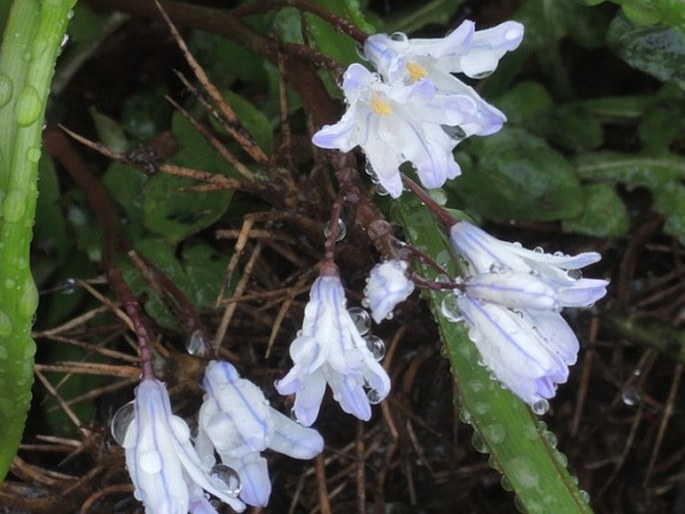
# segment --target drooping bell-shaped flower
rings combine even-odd
[[[127,467],[135,488],[135,496],[144,504],[146,514],[186,514],[190,511],[200,513],[211,513],[213,509],[204,496],[203,490],[213,495],[229,505],[234,511],[241,512],[246,508],[234,492],[229,490],[224,482],[209,472],[191,442],[189,426],[180,418],[172,414],[168,393],[163,383],[155,379],[146,378],[141,381],[135,392],[134,413],[123,440]]]
[[[337,273],[323,274],[315,280],[311,288],[310,299],[306,307],[302,329],[291,345],[290,352],[294,365],[285,377],[277,382],[276,387],[280,395],[295,394],[294,413],[301,424],[309,426],[316,420],[327,383],[332,389],[334,398],[344,411],[366,421],[371,418],[371,404],[383,400],[390,391],[390,380],[385,370],[375,359],[347,310],[344,290]]]
[[[403,302],[414,290],[414,284],[407,276],[407,262],[399,260],[389,260],[378,265],[371,270],[364,293],[374,321],[379,323],[390,315],[397,304]]]
[[[564,383],[568,377],[568,367],[576,362],[579,345],[575,334],[560,314],[563,307],[588,307],[605,295],[608,280],[581,278],[579,269],[600,260],[600,255],[595,252],[587,252],[574,256],[544,253],[541,249],[529,250],[516,243],[500,241],[474,225],[462,221],[452,226],[450,233],[452,244],[464,259],[468,268],[457,298],[457,306],[469,330],[469,336],[478,348],[484,363],[505,386],[531,405],[544,401],[554,396],[557,384]]]
[[[469,96],[439,94],[431,81],[425,80],[408,85],[383,83],[378,75],[369,71],[361,64],[353,64],[345,71],[342,87],[348,104],[347,111],[336,124],[323,126],[312,138],[313,143],[321,148],[336,149],[346,152],[357,146],[361,147],[375,176],[394,199],[402,194],[402,182],[399,169],[401,164],[411,161],[423,185],[428,188],[442,187],[446,180],[457,176],[461,172],[451,152],[461,139],[448,134],[461,133],[461,129],[450,130],[450,127],[468,127],[475,123],[480,123],[476,104]]]
[[[214,464],[214,451],[219,454],[222,466],[227,466],[237,472],[240,480],[240,499],[249,505],[266,506],[272,489],[266,460],[260,453],[268,448],[295,458],[311,459],[323,450],[323,439],[316,430],[304,427],[272,408],[260,389],[250,381],[240,377],[234,366],[227,362],[214,360],[208,364],[202,386],[206,392],[200,411],[197,444],[198,452],[208,464]]]

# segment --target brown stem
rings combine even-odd
[[[155,375],[152,362],[152,355],[149,335],[137,299],[125,281],[121,269],[116,261],[115,250],[120,238],[120,226],[118,216],[104,188],[91,172],[88,166],[78,153],[71,148],[71,142],[59,128],[49,125],[44,132],[44,142],[46,150],[65,167],[75,181],[86,194],[88,201],[98,220],[103,230],[102,257],[102,263],[108,281],[113,290],[122,303],[127,314],[131,320],[138,341],[143,379],[153,379]]]

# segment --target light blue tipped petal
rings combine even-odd
[[[300,459],[310,459],[323,452],[324,440],[316,430],[304,427],[277,411],[272,410],[272,414],[274,421],[274,432],[268,447],[289,457]]]

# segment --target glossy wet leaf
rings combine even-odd
[[[160,173],[151,178],[143,187],[143,211],[145,227],[152,232],[161,236],[171,242],[177,242],[211,225],[221,217],[229,206],[233,191],[195,192],[182,189],[201,184],[196,181]],[[195,169],[227,175],[231,175],[231,168],[204,139],[191,124],[178,114],[173,116],[172,131],[179,144],[179,151],[169,162],[182,166],[188,166]]]
[[[539,420],[524,403],[490,377],[488,370],[478,364],[479,355],[462,324],[449,322],[440,311],[444,292],[425,291],[425,296],[429,302],[449,358],[459,393],[461,416],[472,425],[477,434],[473,440],[478,451],[489,453],[491,463],[504,475],[526,512],[546,514],[589,513],[590,509],[566,467],[565,458],[550,442],[551,438]],[[401,223],[412,244],[422,248],[430,255],[450,254],[451,250],[442,231],[437,225],[426,208],[408,195],[403,195],[399,203]],[[428,277],[434,276],[425,268],[420,271]],[[455,274],[455,266],[451,263],[450,270]]]
[[[652,25],[660,23],[673,27],[685,32],[685,11],[681,0],[609,0],[617,4],[622,5],[624,14],[634,23],[638,25]],[[580,0],[586,4],[595,5],[600,3],[604,0]]]
[[[179,256],[175,248],[166,242],[145,237],[135,244],[136,251],[152,263],[174,283],[198,311],[213,307],[222,283],[221,279],[227,265],[228,257],[220,254],[214,249],[204,244],[191,245],[184,248]],[[145,299],[145,310],[159,325],[172,329],[179,330],[179,324],[141,274],[139,270],[127,259],[121,257],[120,261],[127,282],[135,293]]]
[[[591,184],[583,186],[582,191],[583,213],[577,218],[566,220],[562,223],[563,232],[576,232],[596,237],[613,238],[624,236],[630,228],[630,219],[626,206],[612,185],[606,184]]]
[[[357,43],[348,36],[338,31],[326,21],[310,13],[305,13],[305,18],[316,47],[328,56],[332,57],[345,66],[359,60],[357,52]],[[359,28],[369,34],[374,32],[374,28],[365,18],[360,8],[360,0],[318,0],[316,3],[341,16],[354,24]]]
[[[663,26],[645,27],[635,26],[623,17],[617,16],[611,24],[607,37],[608,44],[628,64],[663,81],[676,83],[681,85],[685,84],[685,32]]]
[[[573,168],[563,155],[551,148],[544,140],[518,128],[505,128],[498,133],[489,137],[469,140],[468,149],[471,162],[461,159],[463,175],[448,184],[447,188],[456,193],[465,206],[489,219],[500,220],[515,218],[538,220],[551,220],[572,218],[580,214],[581,208],[577,201],[581,193],[580,184]],[[457,157],[461,150],[457,147]]]

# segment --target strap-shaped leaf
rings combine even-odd
[[[38,293],[29,268],[29,250],[35,214],[38,163],[41,155],[40,145],[46,105],[55,63],[65,33],[70,11],[77,0],[13,0],[0,51],[0,479],[4,478],[21,439],[27,411],[30,403],[35,345],[31,337],[31,328],[38,301]]]
[[[442,301],[445,293],[428,291],[426,297],[430,303],[459,390],[460,418],[474,427],[473,443],[476,450],[490,454],[490,464],[503,474],[503,486],[516,494],[516,500],[526,513],[591,513],[585,493],[578,489],[575,481],[566,468],[566,457],[556,449],[556,438],[525,404],[491,377],[488,370],[479,364],[479,352],[469,339],[464,325],[449,321],[442,312]],[[443,233],[425,206],[406,194],[400,198],[398,211],[409,242],[429,254],[440,263],[450,262],[453,252]],[[431,270],[421,269],[423,275],[431,277]],[[448,266],[452,274],[456,270],[452,261]]]

